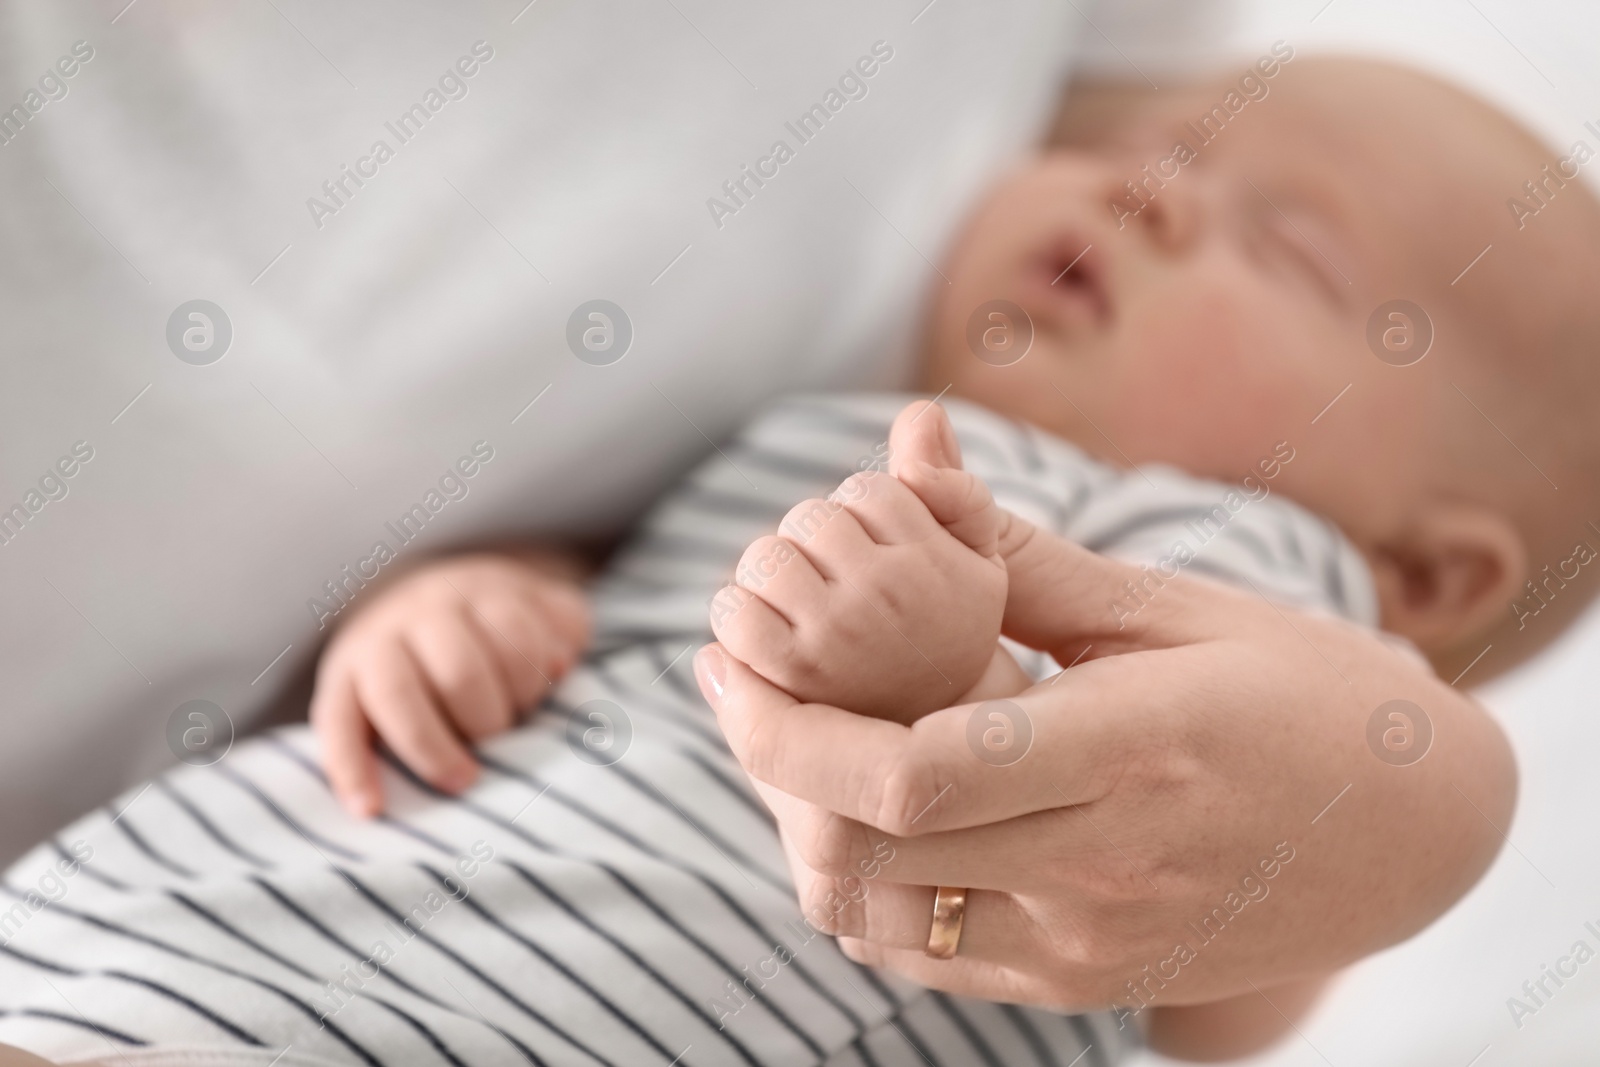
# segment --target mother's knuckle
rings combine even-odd
[[[1074,927],[1061,942],[1061,954],[1087,984],[1098,984],[1095,978],[1115,971],[1125,961],[1127,953],[1125,938],[1113,932],[1102,924],[1083,924]]]
[[[864,841],[864,830],[857,821],[832,812],[822,812],[809,833],[795,843],[808,867],[820,874],[832,877],[848,874],[852,870],[859,843]]]
[[[834,878],[818,876],[810,878],[798,891],[799,907],[807,923],[820,933],[831,936],[852,936],[856,933],[848,916],[848,909],[838,907],[839,896]]]
[[[1143,855],[1126,854],[1103,857],[1100,862],[1084,865],[1076,879],[1076,889],[1086,897],[1106,904],[1148,901],[1159,894],[1151,872],[1159,869]]]
[[[875,802],[869,808],[872,813],[871,824],[889,835],[897,837],[911,837],[932,828],[932,824],[918,825],[923,817],[942,794],[930,767],[917,760],[899,761],[884,774],[878,786]]]
[[[782,723],[780,717],[763,715],[742,716],[738,724],[742,729],[742,733],[729,733],[730,740],[742,742],[733,745],[734,754],[747,773],[757,780],[779,786],[784,784],[776,780],[783,764],[782,757],[784,753]]]

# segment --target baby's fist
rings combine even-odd
[[[478,765],[466,746],[509,728],[520,711],[533,705],[571,667],[586,645],[589,632],[588,608],[578,587],[516,557],[484,554],[452,558],[425,566],[382,591],[343,625],[331,641],[320,664],[309,718],[321,741],[331,787],[346,807],[361,815],[375,814],[383,805],[372,744],[375,733],[418,777],[447,792],[459,792],[474,780]]]
[[[917,467],[923,483],[959,478],[965,502],[949,501],[950,492],[937,497],[950,511],[942,523],[918,494],[890,473],[866,472],[848,478],[830,498],[807,500],[789,512],[776,535],[759,539],[747,549],[735,573],[735,584],[723,590],[712,603],[712,628],[728,652],[800,700],[830,704],[859,713],[906,722],[958,701],[979,679],[994,656],[1007,592],[1005,567],[997,554],[979,552],[950,531],[962,524],[983,526],[984,518],[968,515],[966,508],[994,509],[985,489],[968,474]]]

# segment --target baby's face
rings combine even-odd
[[[943,388],[1052,430],[1116,466],[1163,460],[1205,477],[1237,482],[1287,441],[1298,457],[1275,486],[1359,534],[1395,520],[1420,481],[1439,435],[1440,354],[1403,369],[1380,360],[1367,343],[1368,321],[1379,304],[1404,297],[1446,318],[1451,281],[1482,247],[1493,222],[1477,196],[1453,195],[1440,186],[1468,177],[1439,172],[1450,161],[1421,153],[1407,133],[1367,114],[1342,115],[1336,76],[1309,70],[1295,93],[1286,67],[1265,99],[1251,102],[1208,144],[1189,125],[1221,102],[1229,86],[1165,94],[1119,130],[1114,141],[1076,150],[1052,150],[1002,181],[979,207],[942,271],[950,284],[937,284],[924,383],[932,392]],[[1019,326],[987,314],[989,301],[1008,301],[1032,320],[1033,344],[1017,363],[981,358],[983,330]],[[1185,141],[1194,157],[1182,164],[1173,150]],[[1146,182],[1135,199],[1128,181]]]

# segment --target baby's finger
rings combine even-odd
[[[418,665],[402,642],[392,641],[376,646],[355,681],[356,692],[362,708],[373,727],[398,758],[432,786],[455,794],[468,786],[477,778],[478,765],[435,702]]]
[[[880,544],[904,544],[924,540],[938,533],[938,525],[926,506],[907,486],[896,477],[884,472],[870,471],[854,475],[841,484],[835,496],[860,522],[869,535]]]
[[[898,476],[923,502],[934,517],[956,538],[983,556],[998,555],[1002,516],[986,483],[971,473],[955,468],[937,468],[919,459],[902,465]]]
[[[324,766],[333,792],[347,810],[359,817],[368,818],[383,810],[383,798],[376,760],[372,751],[372,733],[358,703],[354,684],[345,669],[337,668],[320,672],[309,714],[310,723],[321,743]]]
[[[899,476],[904,466],[918,461],[925,462],[936,468],[961,468],[963,464],[959,443],[944,408],[934,402],[916,401],[908,405],[895,419],[889,435],[890,455],[890,473]]]
[[[497,595],[480,598],[471,619],[484,634],[484,646],[496,663],[516,704],[515,711],[522,711],[545,694],[551,686],[565,674],[577,657],[577,650],[566,637],[556,635],[541,602],[530,598]]]
[[[809,499],[794,506],[779,524],[778,532],[803,552],[822,576],[830,580],[836,580],[855,572],[870,556],[877,546],[858,519],[835,500]]]
[[[513,710],[510,694],[479,629],[468,619],[474,610],[465,606],[461,611],[446,612],[417,621],[406,634],[406,641],[443,707],[465,737],[476,741],[498,733],[510,726]]]
[[[828,591],[825,579],[802,551],[785,538],[769,535],[757,539],[746,550],[735,571],[735,580],[740,587],[756,593],[790,620],[825,618],[828,605]]]
[[[789,620],[759,596],[738,586],[725,586],[711,601],[710,620],[713,632],[733,656],[747,662],[766,662],[793,643],[793,630]]]
[[[589,603],[583,592],[565,583],[549,581],[541,578],[531,587],[530,594],[540,605],[544,620],[559,640],[572,651],[575,659],[587,646],[592,632],[592,621]]]

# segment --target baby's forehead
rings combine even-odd
[[[1272,79],[1252,69],[1152,95],[1112,141],[1143,143],[1143,151],[1171,151],[1181,143],[1193,150],[1194,166],[1278,191],[1321,209],[1383,252],[1414,252],[1417,264],[1432,268],[1434,258],[1456,254],[1451,241],[1429,241],[1429,233],[1491,230],[1500,224],[1505,199],[1538,173],[1549,154],[1520,127],[1468,93],[1421,72],[1371,60],[1305,58],[1283,66]]]
[[[1365,180],[1397,183],[1403,188],[1425,183],[1435,190],[1500,183],[1533,167],[1536,172],[1547,152],[1518,124],[1470,93],[1419,70],[1368,59],[1325,57],[1284,63],[1273,78],[1261,77],[1253,66],[1241,74],[1229,74],[1152,96],[1144,129],[1175,131],[1205,140],[1202,154],[1222,160],[1244,155],[1257,164],[1325,171],[1354,186]]]
[[[1285,67],[1264,98],[1251,102],[1227,129],[1201,152],[1233,176],[1323,205],[1331,222],[1345,231],[1348,247],[1362,252],[1375,282],[1402,285],[1461,323],[1483,348],[1520,351],[1576,316],[1592,337],[1594,315],[1573,310],[1590,301],[1571,280],[1592,277],[1600,264],[1600,203],[1581,178],[1542,185],[1560,155],[1502,112],[1461,88],[1413,69],[1365,59],[1306,59]],[[1161,106],[1170,115],[1212,98],[1235,82],[1224,79],[1195,87]],[[1531,199],[1529,184],[1543,189],[1549,213],[1532,226],[1509,209],[1518,198]],[[1476,264],[1469,279],[1461,279],[1468,263]],[[1578,351],[1550,342],[1551,351]],[[1490,246],[1494,255],[1478,261]]]

